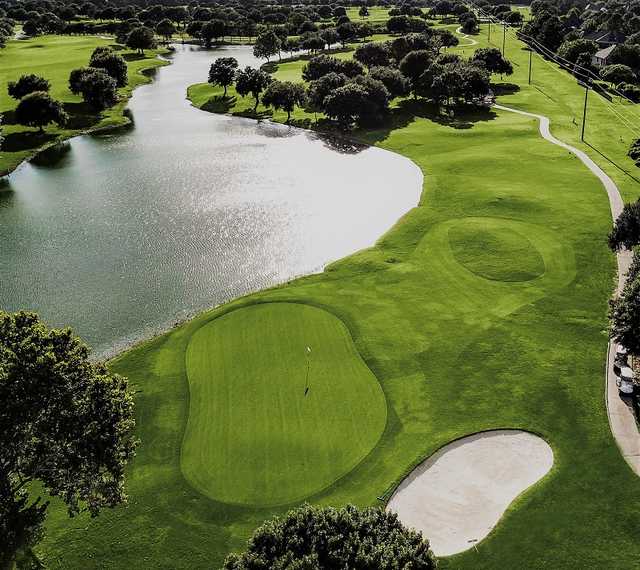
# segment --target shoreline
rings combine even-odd
[[[117,103],[125,105],[116,120],[120,121],[116,124],[100,126],[99,123],[95,126],[80,130],[68,135],[63,135],[35,149],[14,166],[12,166],[0,173],[0,184],[4,183],[10,175],[22,168],[27,164],[44,152],[50,150],[58,145],[69,142],[76,138],[89,135],[105,133],[114,131],[118,129],[127,128],[132,125],[132,121],[127,114],[127,106],[136,89],[151,82],[153,79],[146,74],[160,67],[171,64],[171,60],[163,57],[171,52],[165,49],[164,53],[159,53],[149,62],[154,64],[140,69],[135,72],[146,78],[146,80],[132,88],[130,93],[121,101]]]

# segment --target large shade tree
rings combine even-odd
[[[39,91],[40,92],[48,92],[50,89],[50,82],[44,78],[34,74],[24,74],[16,81],[12,81],[8,82],[7,89],[9,95],[13,98],[19,100],[31,93]]]
[[[113,507],[125,501],[124,470],[135,449],[133,403],[126,379],[112,373],[102,364],[89,361],[89,348],[68,329],[48,329],[34,313],[21,312],[14,314],[0,312],[0,463],[0,567],[11,567],[17,555],[35,545],[41,537],[48,503],[40,497],[40,492],[59,497],[66,505],[71,516],[87,510],[94,517],[105,507]]]
[[[253,111],[256,112],[259,103],[259,99],[261,94],[273,80],[271,75],[264,71],[247,66],[245,69],[238,71],[236,78],[236,90],[242,97],[250,94],[254,97],[255,103]]]
[[[233,84],[236,72],[238,68],[238,61],[232,57],[223,57],[221,58],[217,58],[210,67],[208,81],[212,86],[222,86],[224,89],[224,96],[226,99],[228,86]]]
[[[21,99],[15,111],[15,117],[17,122],[22,125],[38,128],[41,133],[48,124],[55,123],[60,126],[64,125],[68,118],[63,106],[59,101],[55,100],[46,92],[37,91],[29,94]]]
[[[273,81],[266,89],[262,98],[263,105],[287,112],[287,123],[289,123],[291,116],[291,112],[298,106],[303,106],[307,101],[306,90],[302,84],[285,81],[286,82]]]

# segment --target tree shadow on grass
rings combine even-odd
[[[132,61],[138,61],[146,58],[146,55],[135,52],[129,52],[127,53],[121,54],[124,60],[129,62]]]
[[[491,88],[493,92],[496,96],[507,95],[511,95],[516,93],[520,91],[520,87],[519,85],[507,82],[502,82],[498,83],[492,83]]]
[[[494,120],[498,115],[489,107],[474,105],[463,105],[441,106],[422,100],[408,99],[401,102],[397,107],[393,109],[384,122],[374,129],[360,129],[356,131],[359,138],[363,139],[372,144],[383,141],[395,130],[404,128],[419,118],[425,119],[438,124],[458,130],[463,129],[471,129],[476,123]]]
[[[213,96],[200,107],[202,110],[213,113],[227,113],[235,106],[237,99],[235,96],[228,97],[220,96]]]
[[[3,151],[12,153],[33,150],[50,142],[57,138],[57,134],[52,133],[45,131],[43,134],[36,130],[32,130],[6,134],[2,147]]]
[[[100,117],[90,106],[83,102],[81,103],[68,103],[64,103],[64,108],[69,117],[65,126],[67,129],[80,130],[86,129],[95,125],[100,121]]]

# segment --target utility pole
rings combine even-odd
[[[585,83],[585,97],[584,102],[583,117],[582,124],[581,137],[581,141],[584,141],[584,136],[586,123],[587,105],[589,88],[588,84]]]
[[[505,50],[506,32],[506,24],[507,23],[503,22],[503,35],[502,52],[503,58],[505,54]]]
[[[529,51],[529,60],[528,79],[528,84],[531,84],[532,66],[532,49],[530,46]]]
[[[492,42],[491,41],[491,19],[489,19],[488,30],[488,43]]]

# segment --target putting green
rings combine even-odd
[[[510,228],[500,227],[484,227],[477,224],[468,224],[463,226],[452,227],[449,231],[450,246],[456,261],[475,274],[486,279],[501,281],[527,281],[543,275],[545,269],[544,262],[541,255],[528,238],[523,234]]]
[[[186,359],[190,391],[190,410],[181,456],[181,466],[186,479],[200,492],[221,502],[250,505],[279,505],[302,499],[322,490],[354,468],[378,442],[386,425],[386,400],[377,379],[362,360],[346,327],[338,318],[319,308],[294,303],[269,303],[236,310],[216,319],[199,329],[189,342]],[[307,361],[310,369],[307,383]]]

